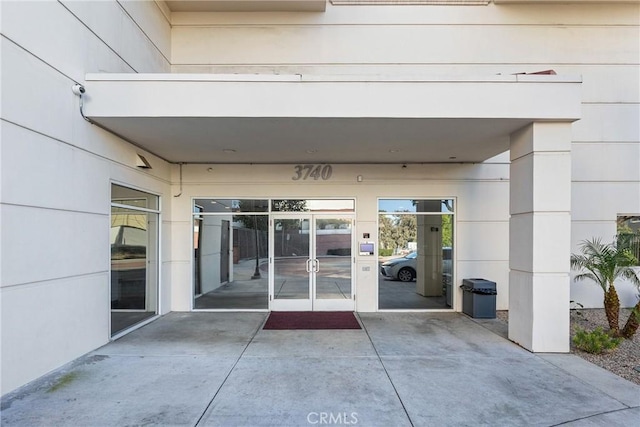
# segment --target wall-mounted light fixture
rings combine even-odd
[[[152,169],[152,167],[145,157],[139,154],[137,154],[136,162],[136,166],[139,168],[144,169]]]
[[[80,96],[81,96],[86,92],[85,87],[79,84],[74,84],[72,87],[72,91],[75,95]]]
[[[92,124],[94,123],[90,120],[90,119],[85,116],[83,109],[83,94],[85,94],[86,90],[84,86],[76,83],[72,86],[72,90],[73,94],[79,97],[79,110],[81,115],[84,120]]]

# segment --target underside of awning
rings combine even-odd
[[[535,121],[574,121],[580,118],[580,78],[575,76],[541,75],[501,75],[478,78],[446,78],[323,76],[139,74],[89,74],[86,79],[86,92],[83,96],[84,115],[94,123],[171,162],[200,163],[406,163],[481,162],[509,149],[509,134]]]

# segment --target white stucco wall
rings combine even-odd
[[[0,277],[2,360],[1,373],[3,394],[109,341],[109,307],[109,247],[110,181],[114,181],[170,198],[170,169],[165,162],[84,121],[79,112],[78,99],[70,90],[74,83],[82,83],[86,72],[165,72],[170,69],[170,24],[153,2],[108,1],[98,2],[53,1],[31,2],[1,1],[2,37],[0,41],[2,54],[1,205],[2,260]],[[143,154],[152,164],[153,170],[143,171],[135,167],[136,152]],[[163,311],[170,310],[170,293],[165,288],[161,291]],[[162,260],[167,260],[170,233],[164,232]],[[165,224],[171,219],[168,212],[163,217]]]

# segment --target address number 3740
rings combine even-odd
[[[332,173],[332,166],[328,164],[306,164],[302,165],[300,164],[294,166],[294,174],[291,179],[295,181],[302,180],[330,180]]]

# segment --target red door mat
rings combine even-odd
[[[325,329],[362,329],[353,312],[348,312],[342,311],[340,312],[271,312],[263,328],[269,330],[291,330],[310,329],[314,330]]]

